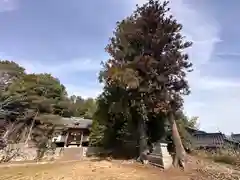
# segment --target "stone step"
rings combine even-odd
[[[81,159],[83,155],[82,148],[80,147],[66,147],[68,148],[64,148],[62,155],[63,156],[59,159],[64,160],[62,159],[67,160],[74,160]]]

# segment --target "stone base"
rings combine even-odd
[[[165,169],[169,169],[172,165],[173,160],[167,149],[167,144],[165,143],[157,143],[154,148],[153,152],[148,155],[148,160],[150,165],[151,164],[157,166],[158,166]]]

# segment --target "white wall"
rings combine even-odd
[[[57,135],[57,136],[52,138],[52,142],[64,142],[66,136],[64,135]]]

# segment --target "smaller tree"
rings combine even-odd
[[[12,61],[4,60],[0,60],[0,86],[1,90],[3,90],[15,80],[20,78],[21,77],[25,74],[25,70],[24,68],[20,66],[16,63]]]
[[[0,60],[0,126],[1,130],[0,135],[1,135],[0,142],[0,149],[6,147],[6,137],[7,139],[9,132],[10,134],[10,129],[8,129],[12,127],[12,125],[7,125],[7,121],[6,121],[5,117],[10,115],[11,114],[15,114],[15,116],[17,115],[15,112],[9,109],[6,109],[7,106],[14,101],[12,97],[6,97],[3,95],[7,88],[15,81],[19,79],[23,76],[25,75],[25,69],[16,63],[12,61],[4,60]]]
[[[49,74],[26,74],[21,77],[8,86],[6,90],[2,94],[2,100],[11,99],[7,105],[3,107],[3,111],[11,113],[6,114],[5,117],[6,122],[5,127],[7,127],[5,135],[3,137],[7,143],[17,143],[21,141],[25,142],[27,144],[30,139],[38,144],[38,140],[40,144],[39,137],[42,137],[43,140],[50,137],[50,132],[53,132],[54,126],[53,127],[54,121],[48,122],[48,118],[41,119],[42,115],[52,115],[58,117],[53,119],[58,120],[62,114],[61,110],[60,113],[56,108],[57,106],[63,109],[61,103],[68,101],[65,88],[60,82],[59,80],[53,77]],[[36,132],[42,129],[42,133],[38,134],[42,136],[33,136]],[[48,128],[44,128],[40,128],[41,124],[40,122],[45,123]],[[49,132],[46,130],[50,128],[51,129]],[[48,132],[47,135],[44,133],[45,131]],[[33,138],[38,137],[37,140]]]

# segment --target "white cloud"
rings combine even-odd
[[[12,11],[16,9],[17,9],[18,5],[18,0],[0,0],[0,12],[3,12]]]
[[[19,64],[26,68],[27,73],[31,73],[36,72],[34,73],[48,72],[57,76],[61,76],[63,74],[69,74],[77,72],[81,72],[96,71],[100,70],[100,64],[98,61],[94,61],[89,59],[81,58],[76,58],[76,59],[64,62],[54,62],[54,64],[49,64],[45,62],[35,62],[29,63],[29,61],[19,60],[18,61]]]
[[[99,94],[100,96],[100,94],[102,90],[102,86],[100,84],[90,85],[92,84],[85,86],[87,85],[82,86],[79,84],[80,85],[65,84],[67,91],[69,96],[74,95],[80,96],[84,98],[90,98],[88,97],[96,98]]]
[[[239,57],[240,55],[240,53],[236,52],[223,52],[215,54],[218,56],[234,56]]]
[[[215,21],[211,21],[211,18],[206,18],[209,14],[195,10],[191,6],[191,8],[185,4],[180,0],[175,0],[171,2],[172,10],[176,12],[176,16],[184,26],[184,32],[192,38],[194,43],[189,52],[190,58],[195,66],[195,71],[189,75],[189,79],[192,90],[192,95],[186,98],[185,108],[188,114],[200,116],[200,127],[208,131],[213,131],[220,130],[226,133],[230,133],[232,131],[238,132],[239,130],[236,125],[238,124],[237,119],[238,106],[240,98],[239,92],[240,88],[240,84],[239,81],[228,79],[223,79],[216,76],[210,75],[207,76],[204,70],[207,65],[209,69],[214,69],[213,64],[209,62],[213,55],[214,48],[217,43],[221,42],[219,35],[219,31],[220,29],[218,25]]]
[[[223,89],[225,90],[231,88],[240,88],[240,82],[233,81],[221,79],[221,81],[219,78],[213,79],[215,78],[209,78],[209,79],[202,77],[204,78],[200,78],[199,85],[198,89],[209,90]]]
[[[208,131],[216,131],[220,130],[226,133],[235,132],[239,132],[240,123],[237,119],[240,99],[240,81],[235,79],[224,79],[210,74],[206,75],[205,67],[206,68],[214,70],[214,64],[209,62],[213,55],[213,52],[216,44],[222,42],[219,36],[219,32],[221,29],[219,25],[210,15],[205,12],[201,12],[197,10],[197,7],[193,7],[186,4],[181,0],[170,0],[171,13],[176,17],[179,22],[183,24],[183,33],[187,38],[189,40],[193,41],[193,47],[189,48],[188,51],[190,58],[194,65],[194,72],[189,74],[189,82],[191,87],[192,93],[190,96],[185,98],[185,111],[192,116],[200,116],[200,127]],[[146,2],[146,0],[135,0],[135,3],[140,4]],[[219,64],[218,68],[223,65]]]

